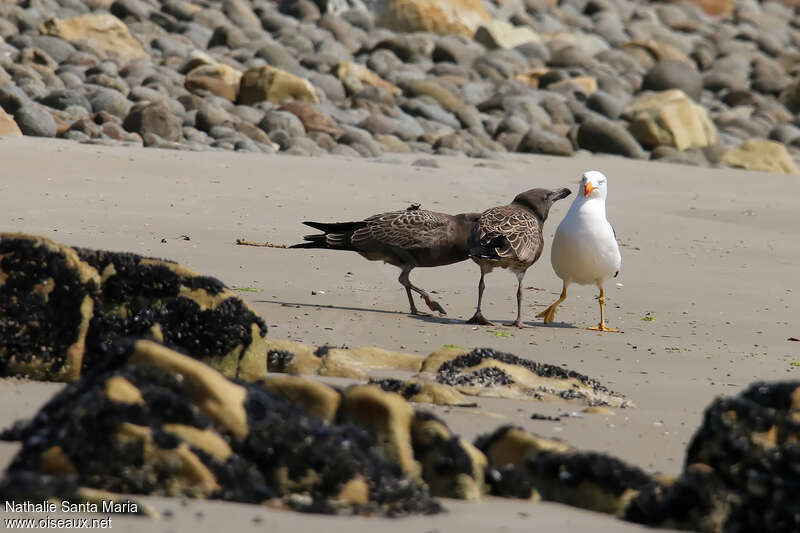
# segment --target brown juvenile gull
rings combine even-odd
[[[481,302],[484,289],[484,276],[496,267],[507,268],[514,272],[518,280],[517,301],[517,316],[513,326],[524,327],[521,320],[522,283],[526,270],[540,258],[544,243],[542,230],[550,209],[554,202],[567,196],[572,192],[565,188],[552,190],[537,188],[518,194],[511,204],[490,209],[482,213],[469,238],[469,256],[480,266],[481,274],[478,289],[478,303],[476,312],[468,322],[473,324],[494,325],[481,314]]]
[[[448,265],[467,259],[469,255],[467,243],[470,233],[480,214],[470,213],[452,215],[420,209],[418,203],[403,211],[396,211],[378,214],[357,222],[324,223],[307,221],[302,223],[325,233],[304,236],[305,242],[291,246],[291,248],[329,249],[355,251],[367,259],[383,261],[402,269],[398,280],[407,293],[412,315],[431,316],[417,310],[411,294],[412,290],[420,294],[430,309],[445,315],[445,311],[439,303],[431,299],[427,292],[413,285],[409,279],[410,272],[416,267],[432,267]]]

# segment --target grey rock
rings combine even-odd
[[[209,128],[208,132],[209,136],[217,140],[223,140],[231,142],[233,144],[237,141],[246,138],[246,135],[241,134],[231,127],[227,125],[216,125]]]
[[[291,53],[298,54],[306,54],[315,52],[315,45],[312,39],[293,29],[288,31],[284,29],[279,34],[277,38],[277,42]],[[315,27],[305,24],[301,24],[298,29],[307,31]],[[338,43],[333,40],[328,40],[328,44]],[[320,36],[321,40],[325,37]]]
[[[597,153],[606,153],[620,155],[631,158],[642,159],[645,155],[643,149],[626,129],[617,124],[605,119],[589,119],[580,124],[577,131],[577,147]]]
[[[359,124],[359,127],[368,131],[374,135],[394,135],[406,141],[415,140],[424,134],[424,130],[414,118],[404,113],[400,113],[397,118],[375,113],[371,115]]]
[[[43,50],[55,61],[60,64],[66,61],[76,51],[75,47],[66,41],[55,37],[44,35],[31,36],[32,45]]]
[[[525,134],[530,128],[530,123],[515,113],[509,113],[499,122],[493,133],[495,137],[505,133]]]
[[[775,127],[769,134],[769,139],[785,144],[792,144],[800,140],[800,128],[792,124],[782,124]]]
[[[648,71],[643,80],[642,88],[646,90],[661,91],[672,89],[680,89],[695,101],[699,101],[702,95],[703,85],[703,80],[701,75],[693,68],[682,61],[672,60],[665,60],[659,62]]]
[[[755,58],[752,65],[751,84],[752,88],[760,93],[777,95],[789,85],[790,81],[783,66],[777,61],[769,58],[759,56]]]
[[[538,104],[546,111],[550,118],[551,124],[561,124],[572,125],[575,121],[571,110],[566,103],[566,99],[559,95],[551,94],[546,91],[540,91],[542,101]]]
[[[183,135],[186,141],[190,143],[203,144],[209,144],[212,142],[212,138],[202,131],[196,129],[192,127],[184,126],[182,129]]]
[[[40,137],[55,137],[58,129],[54,116],[42,106],[31,103],[24,103],[14,114],[14,119],[17,124],[24,135]]]
[[[454,114],[443,109],[431,98],[424,98],[411,98],[401,102],[400,107],[405,111],[415,117],[422,117],[444,124],[453,128],[460,128],[460,123]]]
[[[197,48],[206,49],[214,31],[195,22],[190,22],[183,26],[181,33],[191,41]]]
[[[312,140],[304,137],[300,137],[292,140],[290,147],[286,150],[286,154],[306,156],[324,156],[327,152],[321,148]]]
[[[356,149],[354,145],[360,145],[368,149],[370,157],[377,157],[383,153],[383,149],[380,143],[374,140],[371,134],[364,129],[351,126],[342,125],[343,133],[338,140],[340,144],[345,144],[353,146]]]
[[[130,90],[128,85],[120,76],[110,76],[102,73],[100,74],[95,74],[88,77],[85,81],[86,83],[100,86],[112,89],[124,95],[129,94]]]
[[[425,168],[441,168],[437,160],[430,158],[420,158],[422,159],[417,159],[412,162],[410,166]]]
[[[293,138],[291,135],[284,130],[280,129],[276,129],[269,132],[269,137],[271,141],[279,146],[280,150],[287,150],[289,147]]]
[[[12,114],[16,113],[17,110],[23,106],[31,103],[30,99],[24,91],[15,85],[11,85],[7,86],[0,86],[0,105],[7,113]]]
[[[352,53],[357,52],[366,41],[366,32],[363,30],[354,26],[349,22],[343,18],[328,12],[319,21],[318,26],[331,32],[336,40],[348,49]]]
[[[127,116],[132,105],[121,93],[107,88],[98,87],[89,95],[89,101],[92,112],[97,112],[104,111],[121,118]]]
[[[373,30],[375,26],[374,16],[366,10],[362,9],[347,9],[349,10],[342,11],[338,13],[341,17],[353,25],[367,32]]]
[[[482,119],[480,111],[473,105],[465,105],[457,110],[455,114],[463,127],[474,133],[485,133]]]
[[[183,58],[189,54],[190,50],[188,46],[181,40],[169,35],[165,35],[163,36],[158,36],[151,41],[151,46],[153,49],[161,51],[162,54],[166,56],[175,56]]]
[[[63,138],[67,140],[72,140],[77,142],[81,142],[81,143],[89,141],[91,138],[84,133],[80,131],[69,130],[63,134]]]
[[[250,40],[240,28],[229,24],[223,24],[214,29],[207,46],[210,48],[219,46],[233,49],[245,46],[249,44]]]
[[[597,112],[612,120],[616,120],[622,113],[626,104],[618,98],[602,90],[599,90],[590,95],[586,102],[586,108]]]
[[[489,99],[495,93],[495,87],[491,82],[485,81],[471,81],[464,84],[461,88],[461,94],[465,104],[477,105]]]
[[[268,43],[259,48],[255,55],[265,60],[270,65],[287,71],[293,74],[302,75],[304,71],[297,59],[291,54],[281,45],[277,43]]]
[[[573,153],[573,147],[571,142],[565,137],[549,131],[537,128],[531,128],[524,136],[521,140],[517,148],[519,152],[566,156],[571,156]]]
[[[137,133],[145,140],[145,145],[149,145],[146,135],[154,135],[168,142],[182,140],[182,125],[180,119],[173,114],[164,102],[143,102],[133,106],[123,122],[123,126],[127,131]]]
[[[716,92],[723,91],[738,91],[748,89],[749,84],[748,80],[741,75],[736,73],[720,72],[713,71],[703,76],[703,88]]]
[[[447,35],[437,40],[431,55],[433,62],[446,62],[455,63],[461,65],[471,65],[477,57],[482,55],[487,51],[484,47],[473,40],[460,35]]]
[[[346,97],[344,86],[340,80],[337,77],[330,74],[320,73],[314,73],[310,76],[309,80],[315,87],[323,92],[328,100],[339,103],[343,102]]]
[[[110,6],[110,10],[111,14],[121,19],[132,18],[138,20],[147,20],[153,8],[145,2],[141,0],[114,0]]]
[[[62,81],[65,87],[71,89],[78,89],[82,87],[85,81],[79,76],[73,72],[66,71],[57,75]]]
[[[531,68],[544,66],[551,59],[552,55],[549,48],[543,43],[531,41],[526,43],[521,44],[513,48],[516,51],[522,54],[527,59],[528,65]]]
[[[373,49],[387,49],[391,51],[402,61],[406,63],[415,63],[431,59],[434,48],[434,42],[430,35],[424,33],[406,34],[397,33],[376,43]]]
[[[507,152],[516,152],[519,145],[524,137],[524,133],[503,133],[499,135],[495,139]]]
[[[350,146],[342,144],[337,144],[334,148],[330,150],[330,154],[337,155],[347,157],[361,157],[361,154]]]
[[[611,46],[617,47],[629,41],[630,37],[618,13],[611,11],[601,11],[592,16],[594,24],[594,32],[605,39]]]
[[[551,40],[548,44],[551,52],[551,56],[547,64],[553,67],[572,67],[589,66],[592,62],[591,58],[581,47],[577,45],[556,40]]]
[[[344,109],[336,106],[328,102],[322,102],[318,107],[319,110],[330,116],[339,124],[356,125],[369,117],[370,111],[366,109]]]
[[[679,151],[673,147],[664,145],[655,148],[651,153],[650,158],[657,161],[695,166],[708,166],[709,163],[704,152],[698,149],[688,149],[683,151]]]
[[[385,77],[400,68],[404,67],[404,64],[391,50],[380,48],[371,52],[367,61],[366,66],[380,76]]]
[[[296,18],[302,21],[317,22],[321,17],[320,8],[311,0],[283,0],[280,5],[281,12]]]
[[[228,112],[243,121],[257,126],[263,119],[265,115],[265,112],[250,106],[240,105],[236,105]]]
[[[78,106],[82,107],[88,111],[92,111],[92,106],[85,96],[76,90],[68,89],[58,89],[51,92],[38,102],[54,109],[63,110],[70,106]]]
[[[212,129],[217,126],[232,122],[232,118],[230,114],[220,107],[212,104],[204,103],[197,111],[195,118],[195,127],[210,134]]]
[[[529,68],[527,58],[521,53],[514,49],[507,50],[499,49],[488,52],[474,61],[473,67],[480,75],[492,80],[497,80],[497,81],[509,79]]]
[[[264,117],[259,124],[259,127],[269,135],[274,130],[282,130],[292,137],[302,137],[306,135],[306,130],[301,121],[293,114],[287,111],[272,110],[265,113]]]

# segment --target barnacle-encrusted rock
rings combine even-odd
[[[148,337],[181,348],[222,371],[226,376],[249,380],[263,378],[267,372],[265,335],[267,328],[262,319],[242,300],[215,278],[200,275],[174,262],[142,257],[135,254],[71,248],[38,236],[0,233],[0,337],[4,340],[0,349],[0,375],[21,375],[40,380],[73,381],[88,369],[101,364],[99,359],[115,341],[123,337]]]
[[[174,262],[143,257],[135,254],[82,249],[76,249],[80,258],[95,268],[101,275],[102,306],[93,317],[89,333],[89,341],[95,354],[102,354],[117,339],[127,336],[139,337],[148,335],[161,342],[181,348],[221,371],[226,376],[249,380],[263,378],[267,372],[265,360],[266,346],[264,339],[267,328],[262,319],[242,300],[217,279],[200,275],[185,267]],[[88,360],[89,366],[95,362]]]
[[[0,340],[0,375],[25,375],[35,379],[70,381],[79,377],[83,365],[87,333],[99,299],[100,277],[94,268],[81,259],[73,249],[42,237],[20,234],[0,233]]]
[[[314,512],[378,513],[392,515],[439,511],[439,507],[422,483],[406,476],[391,462],[382,457],[386,444],[375,440],[370,432],[351,424],[333,425],[314,416],[287,400],[287,386],[278,395],[259,383],[235,384],[204,363],[151,341],[123,341],[113,346],[97,368],[55,396],[29,423],[7,431],[2,437],[21,441],[22,448],[7,470],[7,479],[38,477],[44,485],[62,486],[63,492],[55,491],[54,497],[69,497],[79,486],[116,492],[209,498],[256,503],[268,502]],[[357,406],[350,402],[348,416],[371,421],[374,411],[358,412],[373,405],[368,399]],[[17,498],[28,496],[17,491]]]
[[[472,500],[478,500],[487,490],[484,480],[484,472],[488,462],[485,455],[473,445],[461,438],[452,434],[446,424],[432,414],[418,411],[411,422],[411,434],[415,456],[422,466],[422,476],[434,495],[438,496]]]
[[[684,472],[675,482],[655,485],[644,491],[630,504],[625,519],[649,525],[718,533],[745,531],[789,532],[800,530],[800,504],[796,496],[800,491],[800,478],[797,472],[800,459],[800,381],[756,383],[737,396],[717,399],[706,410],[702,424],[688,446]]]
[[[440,405],[467,406],[474,406],[475,404],[468,402],[466,398],[453,387],[434,382],[430,382],[416,379],[406,381],[390,378],[373,379],[368,382],[374,384],[389,392],[395,392],[403,396],[407,401],[418,403],[428,403]]]
[[[652,478],[638,468],[608,455],[591,452],[579,452],[558,441],[529,435],[516,428],[505,426],[490,434],[478,438],[475,445],[487,455],[490,467],[488,481],[493,495],[550,500],[600,512],[620,514],[638,491],[652,483]]]
[[[630,402],[620,395],[611,391],[593,378],[556,366],[524,359],[514,355],[487,348],[479,348],[467,353],[459,349],[441,350],[430,355],[422,365],[422,372],[435,373],[437,382],[452,386],[462,393],[470,395],[523,399],[528,398],[538,399],[559,398],[566,400],[577,400],[593,405],[629,406]]]

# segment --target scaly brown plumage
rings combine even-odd
[[[467,240],[479,214],[475,213],[452,215],[419,209],[419,205],[415,204],[409,209],[378,214],[357,222],[330,223],[308,222],[303,223],[325,233],[304,236],[307,242],[295,245],[290,248],[317,248],[355,251],[369,260],[380,260],[402,269],[398,280],[406,290],[412,315],[427,315],[417,310],[411,294],[412,290],[420,294],[431,310],[446,314],[441,305],[430,298],[427,292],[413,285],[408,278],[414,267],[430,267],[447,265],[469,258]]]
[[[506,268],[514,272],[518,279],[517,302],[517,317],[513,325],[524,327],[521,320],[522,281],[527,270],[540,257],[543,247],[542,227],[554,202],[569,195],[569,189],[564,188],[555,190],[539,189],[532,189],[518,195],[511,204],[492,208],[482,213],[474,226],[468,242],[470,257],[482,268],[478,289],[478,303],[476,313],[467,323],[493,325],[482,315],[481,306],[483,291],[485,287],[484,276],[497,267]]]

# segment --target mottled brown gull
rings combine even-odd
[[[527,269],[540,258],[544,243],[542,229],[551,207],[554,202],[567,196],[572,192],[565,188],[552,190],[537,188],[518,194],[511,204],[492,208],[482,213],[473,228],[469,240],[469,256],[480,266],[481,274],[478,289],[478,303],[476,313],[467,323],[493,325],[482,315],[481,304],[484,287],[484,276],[497,267],[510,269],[518,278],[517,302],[517,316],[513,325],[521,328],[525,327],[521,320],[522,290],[522,282]]]
[[[478,212],[453,215],[420,209],[417,204],[404,211],[396,211],[378,214],[357,222],[322,223],[318,222],[303,222],[308,226],[319,230],[323,233],[304,236],[305,242],[290,247],[295,248],[326,249],[355,251],[369,260],[386,262],[402,269],[398,280],[407,292],[411,314],[423,316],[427,315],[416,308],[411,291],[419,293],[431,310],[446,314],[441,305],[432,299],[426,291],[415,286],[410,282],[409,274],[416,267],[430,267],[443,266],[464,260],[469,257],[467,240],[479,216]]]

